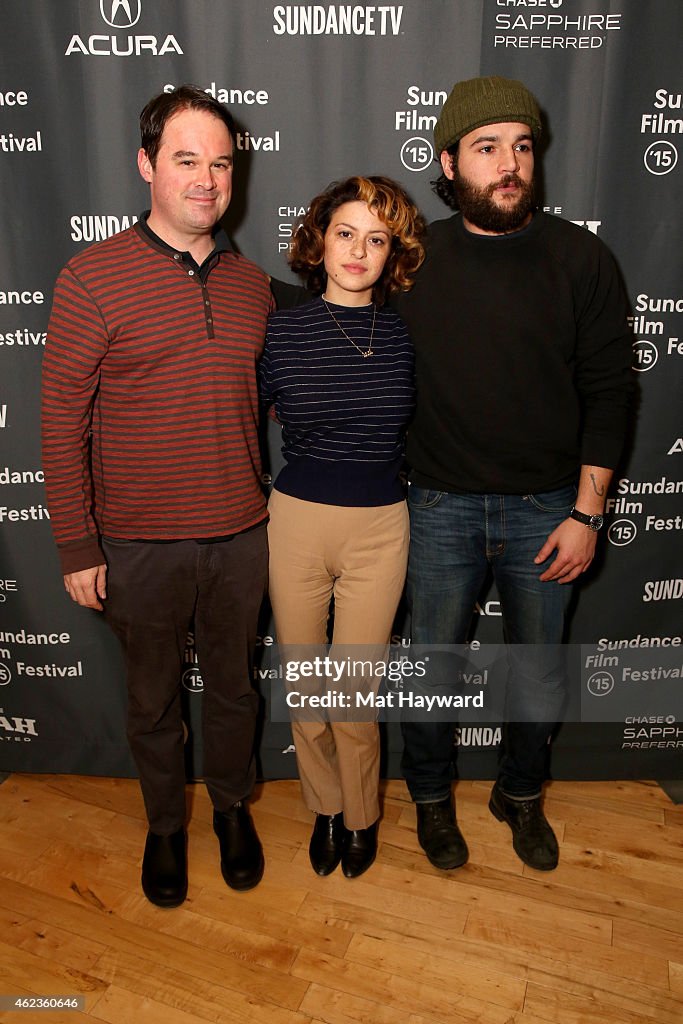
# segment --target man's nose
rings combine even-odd
[[[216,180],[214,171],[211,165],[200,166],[198,168],[196,179],[196,183],[208,190],[216,188]]]
[[[516,173],[519,169],[519,162],[517,150],[512,146],[501,150],[498,166],[499,173]]]

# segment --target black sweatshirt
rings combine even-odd
[[[510,235],[488,236],[467,232],[459,215],[430,225],[426,260],[411,291],[400,295],[395,303],[408,328],[416,350],[417,412],[408,434],[408,458],[413,483],[452,492],[527,494],[552,489],[576,479],[581,464],[614,468],[622,449],[632,388],[632,338],[627,322],[628,304],[615,261],[604,244],[592,233],[567,221],[538,212],[527,227]]]

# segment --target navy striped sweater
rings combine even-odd
[[[405,429],[414,409],[414,358],[407,328],[396,312],[386,307],[377,309],[371,356],[364,358],[339,328],[320,297],[305,305],[271,314],[260,369],[260,385],[263,403],[273,406],[283,429],[283,453],[286,463],[275,483],[277,490],[304,500],[347,506],[380,506],[398,502],[404,497],[398,475],[403,463]],[[374,306],[350,307],[327,303],[337,321],[363,351],[369,347]]]

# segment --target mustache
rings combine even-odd
[[[526,183],[515,173],[505,174],[498,182],[489,185],[486,190],[490,198],[499,187],[508,187],[512,185],[523,190],[526,188]]]

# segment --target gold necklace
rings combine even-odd
[[[344,329],[332,312],[326,300],[324,295],[321,297],[327,311],[333,320],[339,330],[344,336],[365,359],[375,354],[372,345],[374,335],[376,312],[376,305],[373,303],[373,314],[370,338],[368,347],[365,351],[354,341]]]

